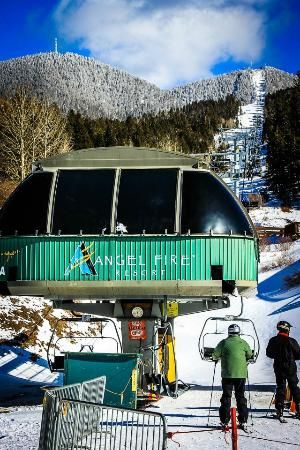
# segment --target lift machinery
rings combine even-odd
[[[256,232],[250,219],[240,202],[220,178],[204,167],[198,158],[191,155],[150,148],[111,147],[81,150],[39,161],[34,165],[32,173],[21,183],[9,198],[0,212],[0,293],[8,295],[29,295],[42,296],[52,301],[54,307],[86,316],[115,319],[120,324],[123,355],[135,355],[130,370],[131,387],[141,399],[150,393],[178,395],[178,380],[175,350],[174,321],[178,316],[212,310],[228,308],[230,304],[229,296],[236,288],[242,294],[246,289],[255,287],[257,282],[258,246]],[[118,365],[117,356],[110,356],[116,366],[110,366],[110,370]],[[92,353],[81,351],[78,357],[83,368],[83,353]],[[81,376],[89,377],[90,365]]]

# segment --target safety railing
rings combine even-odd
[[[106,406],[92,403],[72,400],[62,400],[60,403],[57,421],[57,432],[56,432],[53,450],[66,450],[68,449],[77,450],[85,448],[91,450],[165,450],[167,447],[167,429],[165,417],[158,413]]]
[[[45,392],[43,403],[43,412],[41,426],[39,446],[39,450],[56,450],[55,443],[55,437],[57,433],[57,420],[59,412],[61,400],[67,398],[71,400],[86,400],[101,404],[103,403],[103,400],[105,391],[106,377],[104,376],[80,383],[51,389]]]

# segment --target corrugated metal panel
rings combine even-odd
[[[128,236],[70,237],[46,236],[44,237],[24,237],[0,238],[0,281],[6,280],[13,276],[15,280],[68,281],[84,281],[93,280],[97,281],[132,280],[136,281],[151,280],[211,280],[211,265],[223,265],[223,278],[229,280],[257,280],[257,258],[254,239],[250,237],[228,236]],[[83,252],[80,246],[85,245]]]

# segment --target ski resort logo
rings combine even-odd
[[[71,271],[78,267],[79,267],[82,275],[97,275],[94,264],[91,259],[91,257],[95,252],[90,253],[90,250],[94,243],[93,243],[88,246],[87,247],[83,241],[76,249],[74,254],[65,272],[65,276],[69,275]]]

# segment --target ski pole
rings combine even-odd
[[[247,376],[248,392],[249,406],[251,421],[251,426],[253,426],[253,421],[252,404],[250,392],[250,389],[249,374],[247,369]]]
[[[276,387],[275,390],[273,394],[269,405],[268,410],[266,414],[266,416],[267,418],[270,411],[271,407],[271,406],[274,400],[276,392]]]
[[[209,426],[210,418],[211,407],[212,403],[212,399],[214,386],[214,382],[216,369],[217,361],[215,361],[214,366],[213,378],[212,382],[211,391],[210,402],[209,406],[208,417],[207,426]]]

